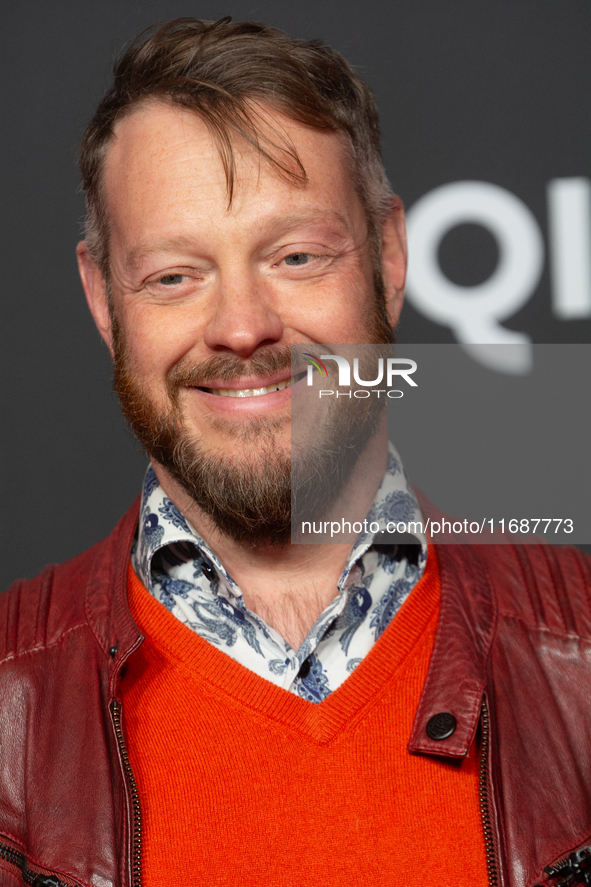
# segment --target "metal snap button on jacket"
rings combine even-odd
[[[443,740],[449,738],[455,731],[457,724],[456,718],[450,712],[440,712],[430,718],[426,725],[426,732],[430,739],[435,740]]]

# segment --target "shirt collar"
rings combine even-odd
[[[160,550],[173,544],[187,548],[187,555],[194,558],[200,554],[217,570],[222,590],[234,597],[242,596],[240,590],[219,559],[167,496],[150,465],[144,477],[137,542],[132,555],[134,569],[145,586],[153,592],[152,562],[154,555]],[[387,532],[386,526],[391,521],[415,524],[412,534],[421,546],[420,560],[425,561],[427,554],[427,540],[422,529],[422,516],[418,503],[395,448],[390,442],[387,468],[367,518],[367,525],[378,523],[380,532]],[[367,532],[357,540],[351,551],[338,584],[340,592],[347,585],[352,570],[373,544],[375,533]]]

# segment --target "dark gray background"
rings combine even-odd
[[[110,389],[110,361],[89,318],[76,273],[74,251],[83,211],[75,160],[78,141],[109,79],[113,56],[138,30],[158,20],[185,15],[259,20],[304,38],[321,37],[353,62],[376,92],[381,111],[385,161],[392,182],[408,206],[435,186],[465,178],[489,181],[511,190],[533,211],[546,238],[545,184],[554,177],[591,176],[590,44],[591,4],[586,0],[387,0],[300,0],[296,2],[132,2],[128,0],[35,2],[4,0],[1,18],[3,83],[2,232],[3,290],[1,304],[2,360],[2,586],[17,576],[33,576],[46,562],[64,560],[106,535],[138,492],[145,460],[125,429]],[[444,238],[440,253],[441,266],[454,281],[468,286],[487,278],[496,263],[496,244],[482,228],[462,226]],[[537,342],[590,342],[591,320],[565,321],[552,317],[547,267],[535,295],[506,325],[529,334]],[[453,342],[453,334],[406,307],[398,334],[402,342]]]

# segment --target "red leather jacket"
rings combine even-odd
[[[431,663],[409,744],[409,752],[462,759],[477,733],[481,744],[483,821],[488,848],[491,884],[527,887],[547,881],[542,869],[591,841],[591,567],[577,550],[532,546],[441,546],[437,550],[442,582],[441,616]],[[68,563],[47,569],[35,580],[19,582],[0,597],[0,887],[25,883],[133,887],[141,882],[141,806],[124,744],[124,719],[118,688],[121,668],[143,640],[128,611],[125,575],[138,516],[137,502],[107,539]],[[430,739],[425,726],[433,714],[453,713],[458,726],[447,739]]]

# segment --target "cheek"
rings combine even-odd
[[[330,344],[364,342],[366,331],[371,324],[375,314],[376,304],[372,286],[360,281],[356,287],[343,287],[314,301],[306,306],[307,310],[300,310],[298,316],[300,320],[299,325],[301,330],[305,318],[305,327],[302,331],[314,341]]]
[[[198,330],[192,318],[184,317],[173,309],[148,310],[144,309],[129,311],[125,321],[127,351],[130,362],[144,377],[160,380],[181,360],[194,351],[196,362],[198,346],[203,334]]]

